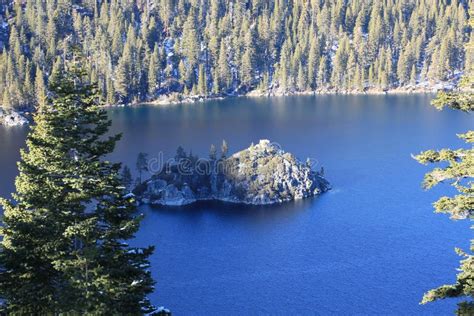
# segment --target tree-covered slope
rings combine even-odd
[[[172,92],[201,95],[242,93],[257,89],[264,92],[284,92],[321,90],[358,91],[369,89],[386,89],[418,85],[434,85],[441,81],[454,79],[465,66],[465,54],[463,45],[472,35],[466,22],[468,18],[468,0],[387,0],[382,1],[358,0],[351,1],[339,0],[230,0],[73,0],[56,0],[2,1],[0,3],[0,103],[4,106],[20,107],[35,104],[37,99],[44,97],[45,86],[57,70],[61,69],[63,59],[75,48],[81,48],[87,57],[87,66],[92,80],[97,80],[107,103],[153,100],[161,94]]]

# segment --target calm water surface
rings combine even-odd
[[[425,149],[464,145],[454,135],[473,127],[473,120],[469,115],[452,111],[438,112],[429,106],[430,96],[319,96],[251,99],[245,98],[168,107],[117,108],[109,110],[113,123],[113,132],[123,132],[123,138],[111,158],[133,166],[138,152],[148,152],[151,157],[158,157],[161,151],[168,157],[172,156],[178,144],[198,155],[207,155],[211,143],[220,144],[223,139],[227,140],[231,152],[242,149],[262,138],[277,142],[302,159],[309,157],[317,159],[334,189],[319,198],[271,207],[246,207],[222,204],[206,203],[178,209],[141,207],[146,216],[134,245],[156,245],[156,252],[152,258],[153,274],[158,283],[152,298],[155,303],[171,309],[176,315],[205,314],[209,315],[248,314],[443,315],[452,314],[456,302],[446,301],[424,306],[418,304],[424,291],[442,284],[453,282],[459,259],[452,249],[456,246],[468,248],[471,236],[466,222],[451,222],[446,216],[432,214],[431,203],[447,190],[446,185],[425,193],[420,187],[423,175],[429,168],[417,164],[409,155]],[[0,195],[5,196],[12,190],[19,150],[24,144],[26,129],[0,129]]]

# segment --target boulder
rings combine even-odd
[[[9,127],[18,126],[22,126],[28,124],[28,120],[22,115],[19,113],[15,111],[8,111],[4,109],[0,108],[0,124],[2,124]]]

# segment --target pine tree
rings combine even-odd
[[[362,66],[358,65],[356,69],[355,76],[354,78],[355,86],[359,91],[363,91],[365,87],[365,83],[364,68],[363,70]]]
[[[446,35],[443,40],[439,49],[438,56],[438,62],[436,76],[437,78],[442,80],[446,80],[449,75],[450,70],[450,66],[451,54],[453,50],[450,38]]]
[[[118,95],[121,102],[128,102],[130,95],[130,90],[131,80],[130,76],[131,72],[131,66],[129,62],[126,57],[122,57],[119,61],[116,71],[114,85],[114,90]]]
[[[410,77],[410,84],[412,85],[416,85],[417,81],[417,77],[416,66],[415,63],[412,67]]]
[[[400,86],[406,83],[409,78],[408,67],[408,62],[406,54],[403,50],[400,54],[398,61],[397,68],[397,74]]]
[[[207,77],[204,69],[204,65],[200,65],[199,67],[198,84],[198,89],[199,95],[203,96],[207,96]]]
[[[34,82],[32,78],[32,68],[30,62],[28,61],[27,63],[23,85],[23,91],[25,95],[24,98],[24,105],[27,106],[31,104],[35,104],[35,95]]]
[[[312,90],[316,90],[317,76],[320,56],[317,42],[317,38],[315,36],[311,38],[311,42],[308,60],[308,77],[307,82],[309,86]]]
[[[334,60],[334,64],[331,81],[332,85],[336,87],[341,87],[343,84],[345,78],[344,77],[346,73],[347,64],[349,55],[349,41],[347,37],[344,37],[341,42],[336,52]]]
[[[213,94],[217,94],[216,95],[220,93],[219,79],[219,75],[217,67],[214,67],[212,73],[212,90]]]
[[[62,72],[63,72],[62,61],[60,57],[57,57],[54,63],[53,64],[50,77],[49,78],[50,81],[53,82],[57,81]]]
[[[209,159],[212,160],[216,160],[217,158],[217,152],[216,148],[214,144],[212,144],[210,148],[209,155]]]
[[[9,89],[5,89],[2,96],[2,106],[6,108],[11,108],[12,106],[10,95],[10,94],[8,90]]]
[[[245,46],[244,52],[242,56],[241,67],[241,81],[243,85],[248,87],[252,85],[253,81],[254,74],[255,68],[255,52],[252,33],[251,31],[248,31],[246,35],[244,40]]]
[[[351,48],[349,55],[347,63],[347,74],[346,78],[345,87],[348,89],[354,89],[356,86],[356,80],[357,64],[355,51]]]
[[[219,52],[219,56],[217,68],[218,79],[217,80],[219,88],[218,92],[219,91],[226,91],[230,86],[231,80],[232,80],[227,58],[226,50],[224,40],[222,40],[220,46]]]
[[[371,87],[374,85],[375,81],[374,64],[370,65],[368,72],[368,86]]]
[[[289,62],[291,51],[290,52],[290,47],[288,41],[285,41],[285,42],[282,47],[280,55],[279,68],[279,79],[280,85],[283,90],[287,90],[289,86],[288,81]]]
[[[107,105],[111,105],[115,104],[116,101],[115,96],[115,91],[113,82],[110,77],[107,77],[106,82],[106,93],[107,91],[106,99],[106,103]]]
[[[14,61],[18,61],[21,55],[22,55],[21,46],[19,35],[17,30],[16,27],[13,27],[10,33],[9,44],[10,49],[12,54],[12,57],[16,60]],[[16,66],[18,66],[17,63]]]
[[[148,70],[148,77],[147,81],[148,87],[148,93],[152,96],[154,95],[156,90],[159,85],[159,59],[158,46],[155,44],[153,52],[150,57],[149,61]]]
[[[119,173],[120,165],[109,162],[103,158],[112,152],[119,135],[106,137],[110,122],[98,102],[99,96],[94,85],[88,84],[82,71],[72,70],[51,85],[52,100],[45,103],[40,103],[34,118],[36,124],[27,138],[27,149],[22,151],[16,187],[17,191],[13,196],[15,201],[1,200],[4,210],[0,262],[4,269],[0,273],[0,296],[5,299],[5,311],[14,314],[123,314],[136,314],[152,311],[153,308],[146,297],[153,289],[153,282],[149,272],[145,270],[152,248],[132,248],[123,242],[131,238],[138,229],[140,219],[134,216],[135,208],[133,200],[126,197]]]
[[[429,150],[421,153],[414,158],[422,164],[441,164],[441,166],[426,174],[423,184],[424,188],[429,189],[440,183],[449,182],[459,193],[452,197],[443,196],[434,204],[435,212],[448,214],[452,220],[467,219],[472,219],[474,215],[474,176],[473,172],[474,160],[474,131],[469,131],[458,136],[466,142],[471,147],[454,150],[444,149],[439,151]],[[423,298],[422,304],[446,298],[462,298],[466,300],[458,304],[459,308],[457,312],[458,315],[474,315],[474,239],[471,239],[470,253],[457,248],[456,252],[462,257],[461,264],[457,278],[456,283],[451,285],[443,285],[426,293]],[[440,110],[446,107],[468,113],[474,111],[474,73],[471,65],[467,65],[465,75],[462,84],[466,91],[442,92],[432,101],[433,105]],[[474,42],[472,38],[466,49],[468,54],[474,54]],[[474,18],[470,22],[474,27]]]
[[[140,152],[137,156],[136,164],[136,168],[139,174],[138,182],[139,184],[142,183],[142,175],[144,172],[148,172],[148,156],[146,153]]]
[[[329,71],[329,67],[328,62],[329,62],[326,56],[322,56],[320,60],[319,65],[317,80],[317,84],[320,88],[321,87],[325,86],[329,79],[330,74]]]
[[[300,61],[298,68],[297,82],[298,90],[301,91],[305,91],[306,89],[306,77],[301,63]]]
[[[228,151],[228,145],[226,141],[224,139],[221,146],[221,157],[222,159],[226,158]]]
[[[186,60],[187,66],[187,78],[193,83],[195,82],[194,73],[193,73],[197,65],[199,57],[200,46],[198,36],[196,29],[197,24],[195,20],[194,11],[192,9],[185,23],[183,29],[183,56]]]
[[[179,74],[179,78],[181,83],[187,87],[188,80],[187,75],[188,77],[188,71],[186,66],[183,60],[180,60],[178,68]],[[185,94],[187,94],[186,92]]]
[[[42,105],[45,104],[46,100],[47,97],[45,84],[43,74],[41,70],[37,69],[36,71],[35,84],[36,100],[38,105]]]

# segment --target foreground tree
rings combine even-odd
[[[120,174],[120,165],[104,160],[105,156],[112,152],[121,135],[106,136],[110,123],[104,110],[100,108],[99,96],[96,87],[86,82],[83,71],[73,68],[59,77],[50,87],[52,99],[39,106],[34,117],[35,123],[27,139],[27,149],[22,151],[19,166],[20,173],[16,180],[16,192],[11,200],[0,200],[4,210],[0,256],[0,295],[4,302],[4,311],[10,314],[35,314],[40,315],[65,313],[90,314],[124,314],[137,315],[154,310],[146,296],[153,291],[153,281],[148,270],[148,258],[154,248],[131,248],[124,241],[132,238],[139,228],[140,217],[133,216],[136,208],[133,200],[127,197]]]
[[[434,203],[435,212],[448,214],[453,220],[474,218],[474,147],[474,131],[469,131],[458,136],[466,141],[469,147],[455,150],[445,149],[439,151],[429,150],[415,157],[418,161],[424,164],[433,163],[441,163],[446,167],[436,168],[425,176],[423,186],[428,189],[442,182],[450,182],[459,193],[453,197],[443,197]],[[470,252],[466,252],[456,248],[457,253],[463,257],[457,278],[456,283],[451,285],[443,285],[424,294],[422,304],[445,298],[463,297],[467,300],[459,304],[458,315],[474,315],[474,238],[471,242]],[[466,64],[466,74],[462,82],[463,91],[447,92],[441,92],[433,102],[434,106],[441,110],[446,107],[467,112],[474,112],[474,73],[471,64]],[[467,54],[474,54],[474,42],[472,38],[467,47]],[[474,19],[470,19],[473,25]]]

